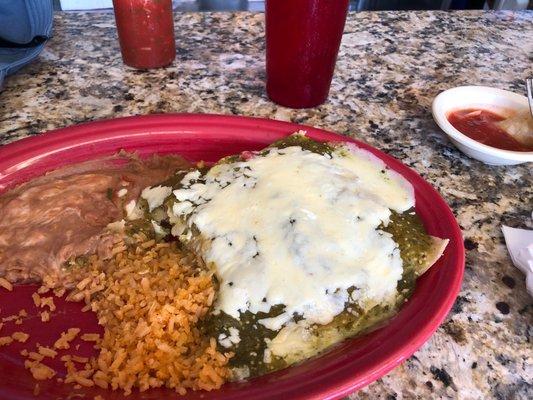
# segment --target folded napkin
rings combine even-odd
[[[528,292],[533,297],[533,230],[520,229],[502,226],[502,230],[508,250],[514,265],[522,271],[526,276],[526,284]]]

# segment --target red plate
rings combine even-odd
[[[339,398],[378,379],[411,355],[432,335],[448,313],[460,288],[464,267],[464,247],[460,229],[451,211],[439,194],[416,173],[395,159],[363,143],[322,130],[290,123],[263,119],[228,116],[202,115],[152,115],[89,123],[57,130],[41,136],[24,139],[0,148],[0,191],[64,165],[112,154],[121,149],[138,152],[143,155],[177,153],[193,160],[215,161],[224,156],[247,150],[255,150],[302,128],[314,139],[325,141],[350,141],[371,152],[411,182],[415,189],[417,210],[430,234],[451,240],[439,262],[418,281],[415,293],[396,316],[384,327],[364,337],[343,342],[324,355],[290,368],[242,383],[231,383],[214,392],[195,392],[187,395],[187,399],[246,399],[285,398],[296,399],[323,398],[332,399]],[[37,342],[46,345],[52,345],[59,333],[69,327],[80,326],[87,332],[99,330],[92,313],[80,313],[81,305],[56,300],[58,307],[51,322],[44,324],[40,322],[30,296],[35,287],[19,286],[11,293],[0,289],[0,316],[4,317],[25,308],[29,315],[21,325],[5,324],[0,337],[18,329],[30,333],[30,340],[24,344],[17,343],[0,348],[0,398],[13,399],[33,399],[34,381],[28,371],[24,369],[19,351],[24,347],[29,348]],[[70,386],[58,385],[55,380],[41,381],[39,399],[54,399],[75,392],[85,392],[88,399],[97,394],[107,399],[124,398],[121,393],[93,389],[75,390]],[[127,399],[149,399],[174,398],[175,393],[164,390],[152,390],[144,393],[135,392]],[[86,355],[91,351],[82,345],[76,353]],[[61,363],[49,364],[59,368]]]

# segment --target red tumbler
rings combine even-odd
[[[267,94],[271,100],[281,105],[293,108],[306,108],[320,105],[327,99],[349,6],[349,0],[266,0],[266,50]]]
[[[175,57],[175,45],[172,4],[172,0],[113,0],[114,10],[122,56],[124,63],[134,68],[145,69],[162,67],[171,64]]]

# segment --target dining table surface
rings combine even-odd
[[[58,128],[90,121],[135,115],[161,113],[207,113],[244,115],[296,122],[321,128],[363,141],[395,157],[416,171],[440,192],[453,211],[462,230],[466,252],[465,274],[460,294],[446,319],[430,340],[403,363],[388,374],[348,397],[354,399],[533,399],[533,307],[532,297],[526,292],[525,277],[512,263],[502,235],[501,225],[532,229],[533,193],[532,163],[512,166],[490,166],[470,158],[456,149],[434,122],[431,113],[431,102],[440,91],[462,85],[485,85],[525,94],[525,78],[533,76],[533,11],[487,11],[391,11],[349,13],[329,97],[326,103],[316,108],[295,110],[276,105],[266,97],[264,14],[247,12],[225,13],[175,13],[176,59],[169,67],[145,71],[132,69],[122,63],[113,14],[109,12],[59,12],[55,14],[53,36],[37,60],[6,80],[0,94],[0,145]]]

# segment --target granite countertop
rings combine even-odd
[[[292,110],[270,103],[265,94],[263,15],[247,13],[189,13],[176,15],[177,59],[168,69],[140,72],[122,65],[112,13],[84,13],[56,14],[54,36],[38,60],[7,79],[0,95],[0,145],[47,130],[86,121],[138,114],[178,112],[194,112],[251,115],[304,123],[360,139],[387,152],[413,168],[438,189],[453,210],[463,230],[467,252],[465,276],[461,292],[446,321],[425,345],[403,364],[381,379],[355,394],[349,399],[533,399],[532,300],[525,290],[524,277],[511,263],[500,229],[501,224],[532,228],[533,182],[531,165],[492,167],[466,157],[455,148],[433,122],[430,111],[431,100],[442,90],[464,84],[488,85],[524,93],[524,78],[533,75],[533,12],[382,12],[349,14],[329,101],[321,107],[307,110]]]

